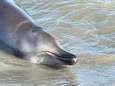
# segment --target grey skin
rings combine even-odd
[[[31,62],[40,64],[55,65],[71,65],[76,63],[77,61],[77,60],[76,56],[70,53],[65,51],[61,48],[59,46],[56,42],[54,38],[55,37],[53,37],[42,29],[42,28],[36,25],[31,17],[23,10],[17,5],[15,3],[13,0],[0,0],[0,41],[1,41],[5,44],[12,49],[14,55],[20,58],[26,59],[31,61]]]

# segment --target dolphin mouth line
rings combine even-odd
[[[46,53],[52,56],[61,57],[59,58],[55,58],[57,59],[65,61],[70,59],[68,58],[64,59],[66,58],[60,58],[63,57],[59,55],[49,51],[45,51]]]
[[[52,52],[48,51],[43,51],[49,55],[58,57],[62,57]],[[58,59],[60,58],[55,58]]]
[[[72,60],[69,58],[62,58],[62,56],[61,56],[49,51],[45,51],[45,53],[47,53],[49,55],[57,57],[56,59],[64,63],[64,64],[68,64],[68,61]],[[77,61],[78,60],[74,60],[73,64],[75,64]]]

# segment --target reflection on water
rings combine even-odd
[[[16,0],[18,4],[28,12],[35,20],[38,25],[43,27],[45,27],[43,28],[57,38],[56,39],[64,46],[64,48],[71,52],[75,54],[79,57],[79,61],[75,66],[71,66],[67,68],[61,69],[54,69],[38,65],[32,64],[28,62],[17,59],[12,56],[5,53],[1,51],[0,54],[0,86],[7,86],[5,85],[12,86],[115,86],[115,9],[115,1],[113,0],[29,0],[31,1],[25,0]],[[1,45],[2,51],[3,49]]]

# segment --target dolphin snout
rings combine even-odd
[[[77,63],[78,59],[77,56],[74,55],[70,53],[67,52],[65,53],[58,57],[60,58],[57,58],[65,63],[65,64],[70,65],[75,65],[73,64]]]
[[[51,52],[47,51],[46,52],[49,56],[53,57],[58,60],[60,60],[58,61],[65,65],[75,65],[73,64],[77,63],[78,59],[76,56],[70,53],[64,51],[64,52],[59,54],[58,52],[58,54],[56,53]]]
[[[73,64],[77,63],[78,60],[76,56],[72,54],[68,53],[70,54],[66,54],[63,56],[61,56],[60,60],[61,60],[65,63],[69,65],[75,65]]]

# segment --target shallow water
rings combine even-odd
[[[54,69],[40,65],[31,64],[31,63],[21,60],[14,58],[10,55],[3,52],[4,46],[3,48],[1,43],[0,62],[0,86],[115,86],[115,1],[109,0],[33,0],[27,1],[29,0],[16,0],[18,4],[28,12],[35,20],[38,25],[43,27],[46,31],[53,35],[61,44],[67,50],[77,55],[79,59],[79,61],[76,65],[61,69]]]

